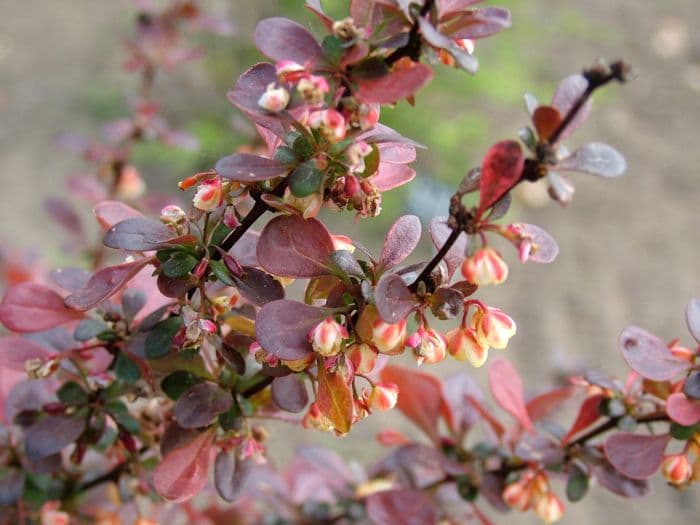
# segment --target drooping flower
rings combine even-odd
[[[461,269],[463,275],[468,282],[481,286],[491,284],[495,285],[503,283],[507,279],[508,273],[508,266],[497,251],[492,248],[486,246],[478,249],[470,256],[463,261]]]
[[[265,110],[273,113],[277,113],[285,109],[289,103],[290,97],[289,93],[283,86],[276,87],[274,82],[268,85],[265,92],[260,97],[258,100],[258,105]]]
[[[663,475],[669,483],[675,486],[683,485],[691,479],[693,472],[693,468],[685,454],[677,454],[673,455],[669,455],[664,458],[661,469]]]
[[[329,316],[309,332],[309,339],[315,352],[325,357],[330,357],[338,354],[342,347],[343,340],[348,338],[348,333],[347,329],[333,318]]]
[[[375,411],[384,411],[392,409],[396,404],[398,400],[399,389],[394,383],[376,383],[373,387],[370,392],[365,391],[365,401],[369,409]]]
[[[193,199],[193,204],[195,208],[207,212],[211,211],[220,205],[223,199],[223,195],[221,179],[216,177],[201,182]]]
[[[482,366],[487,361],[489,347],[480,340],[473,329],[468,327],[461,327],[447,333],[446,337],[448,341],[447,350],[455,359],[462,361],[467,361],[473,366],[477,368]]]
[[[492,307],[487,307],[484,309],[480,309],[474,312],[472,316],[471,323],[476,335],[477,340],[483,345],[499,349],[507,348],[508,340],[516,334],[516,325],[512,318],[499,309]]]

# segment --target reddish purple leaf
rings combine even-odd
[[[670,418],[674,421],[685,426],[690,426],[694,425],[700,421],[700,401],[689,399],[684,393],[678,392],[670,395],[666,401],[666,410]]]
[[[465,254],[468,244],[468,238],[466,234],[462,233],[447,253],[444,258],[446,264],[448,269],[448,274],[450,278],[461,265],[466,256]],[[453,230],[447,224],[447,217],[436,217],[431,220],[430,227],[430,233],[433,244],[437,250],[441,249]]]
[[[602,464],[593,466],[592,469],[593,474],[600,484],[608,490],[620,496],[628,498],[637,498],[649,494],[650,488],[647,480],[643,480],[633,479],[622,474],[611,465],[606,462]]]
[[[624,359],[631,368],[645,378],[657,381],[666,381],[671,379],[690,368],[691,364],[687,361],[675,357],[661,339],[641,328],[634,326],[629,326],[620,334],[619,345]]]
[[[570,171],[581,172],[593,175],[610,178],[616,177],[622,175],[626,170],[627,166],[624,157],[612,147],[606,144],[598,143],[589,143],[575,150],[574,152],[556,164],[557,171]]]
[[[518,420],[522,427],[532,433],[534,429],[524,401],[523,388],[522,379],[511,363],[504,359],[500,358],[494,360],[490,366],[488,372],[490,388],[494,398],[502,408]]]
[[[37,461],[59,452],[64,448],[77,440],[85,429],[85,416],[47,415],[39,420],[26,430],[24,437],[25,454],[32,461]]]
[[[71,233],[78,235],[82,235],[82,227],[80,219],[73,207],[63,200],[57,198],[51,197],[46,200],[45,204],[46,210],[55,223],[60,225]]]
[[[329,273],[329,258],[334,249],[332,239],[328,231],[322,223],[315,219],[305,219],[298,215],[283,215],[275,218],[266,225],[262,232],[257,245],[257,257],[261,267],[271,274],[284,277],[303,278],[317,277]]]
[[[33,332],[45,330],[82,318],[83,315],[67,309],[61,296],[49,288],[41,284],[28,282],[22,282],[8,288],[0,304],[0,321],[8,329],[15,332]]]
[[[462,15],[452,18],[447,30],[451,38],[468,38],[473,39],[484,38],[499,32],[510,27],[511,23],[510,12],[506,9],[495,7],[485,7],[487,8],[473,9]]]
[[[67,307],[79,311],[87,311],[96,306],[117,292],[143,268],[154,261],[154,258],[144,258],[104,268],[93,274],[85,286],[66,298],[64,302]]]
[[[512,189],[521,177],[525,160],[520,144],[515,141],[502,141],[491,147],[483,160],[479,187],[480,195],[478,214],[481,214],[494,204],[506,193]]]
[[[559,253],[559,248],[553,237],[543,229],[536,225],[525,223],[518,223],[518,226],[527,234],[531,236],[533,245],[532,250],[527,260],[539,263],[550,263],[555,260]]]
[[[260,232],[248,229],[236,244],[227,252],[242,266],[256,267],[259,266],[256,253],[257,249],[257,245],[260,237]]]
[[[356,137],[357,142],[361,140],[371,144],[388,144],[392,146],[398,145],[403,146],[411,146],[415,148],[420,148],[425,149],[425,146],[402,135],[395,130],[385,125],[378,123],[372,128],[362,133]]]
[[[311,34],[302,26],[288,19],[280,17],[274,17],[259,21],[253,36],[256,47],[265,55],[276,61],[291,60],[303,65],[313,65],[320,61],[324,58],[324,52]]]
[[[686,308],[686,322],[689,330],[694,339],[700,344],[700,299],[692,299],[688,304]]]
[[[559,408],[561,404],[569,399],[575,391],[570,386],[549,391],[539,395],[529,400],[526,405],[526,408],[531,420],[535,421],[546,418],[550,413]]]
[[[380,154],[381,162],[384,162],[398,164],[405,164],[410,163],[416,160],[416,146],[408,143],[394,142],[381,142],[377,147]]]
[[[17,336],[0,337],[0,367],[22,372],[25,371],[25,362],[30,359],[35,358],[41,358],[46,356],[48,352],[45,347],[25,337]]]
[[[538,106],[532,115],[532,120],[538,136],[541,140],[547,141],[561,123],[562,117],[558,110],[550,106]]]
[[[91,276],[90,272],[82,268],[61,268],[51,271],[51,277],[55,284],[67,291],[74,291],[83,287],[87,282]]]
[[[153,474],[153,482],[156,492],[165,500],[171,502],[181,502],[190,499],[203,489],[207,481],[211,463],[211,446],[215,433],[215,429],[211,428],[183,446],[171,450],[156,467]]]
[[[599,394],[586,398],[583,402],[580,408],[576,419],[567,433],[562,440],[563,445],[564,444],[568,443],[575,435],[589,427],[601,417],[599,409],[600,404],[605,397],[605,396]]]
[[[99,203],[93,208],[93,212],[98,222],[104,229],[108,229],[117,224],[127,219],[136,218],[142,218],[143,214],[137,210],[119,201],[104,201]]]
[[[433,46],[446,51],[452,56],[459,67],[471,73],[475,73],[478,68],[478,60],[468,52],[456,44],[454,39],[440,32],[425,18],[419,17],[418,20],[421,34],[426,41]]]
[[[565,116],[574,105],[588,87],[588,82],[581,74],[567,76],[559,85],[552,99],[551,105],[559,111],[562,116]],[[559,141],[563,141],[585,121],[590,113],[591,103],[590,98],[581,108],[575,117],[559,137]]]
[[[184,392],[175,405],[174,410],[176,420],[180,427],[187,429],[199,428],[208,425],[214,417],[229,410],[233,404],[233,400],[230,393],[224,390],[217,385],[207,381],[205,381],[194,385]]]
[[[398,164],[387,162],[382,162],[381,160],[376,174],[369,179],[376,188],[380,191],[388,191],[406,184],[415,178],[416,173],[414,169],[405,164]]]
[[[231,277],[241,295],[249,302],[257,306],[262,306],[272,301],[284,299],[285,295],[284,289],[281,283],[271,275],[256,268],[246,267],[243,274],[239,276],[232,275]]]
[[[317,376],[318,385],[316,396],[316,404],[321,414],[327,418],[333,426],[336,431],[343,434],[350,431],[354,409],[354,404],[353,391],[343,375],[339,372],[331,372],[325,369],[325,366],[319,366]]]
[[[283,410],[295,413],[301,412],[306,406],[308,402],[308,393],[304,381],[296,374],[290,374],[282,377],[275,378],[271,386],[272,398],[276,405]]]
[[[387,269],[397,265],[413,252],[420,240],[421,234],[421,226],[420,219],[414,215],[405,215],[395,221],[387,233],[382,248],[379,260],[379,265]]]
[[[214,474],[215,486],[220,496],[228,502],[233,502],[239,497],[245,488],[253,466],[253,460],[250,458],[241,461],[236,459],[235,454],[227,451],[221,450],[216,457],[214,469]]]
[[[218,160],[215,166],[216,171],[222,178],[248,183],[266,180],[284,175],[289,171],[288,167],[274,160],[257,155],[241,153],[237,153]]]
[[[646,479],[652,476],[659,468],[663,460],[666,447],[671,438],[669,434],[659,435],[644,435],[627,432],[622,432],[611,435],[603,444],[606,456],[612,466],[624,475],[634,479]]]
[[[406,318],[410,312],[417,304],[416,296],[411,292],[406,284],[398,274],[388,273],[382,276],[377,284],[375,292],[375,299],[377,310],[381,318],[388,323],[394,324]]]
[[[448,379],[443,382],[443,393],[445,401],[449,405],[452,416],[451,429],[455,432],[459,433],[467,430],[472,427],[475,423],[481,419],[480,415],[469,401],[469,398],[473,398],[481,402],[483,401],[483,394],[479,386],[470,374],[461,373]]]
[[[309,331],[322,321],[330,314],[328,310],[289,300],[279,300],[268,303],[258,312],[255,323],[256,337],[261,346],[268,352],[281,359],[292,360],[305,358],[312,350],[308,337]]]
[[[437,521],[437,510],[431,498],[423,491],[416,489],[398,489],[378,492],[369,496],[366,501],[367,514],[374,525],[435,525]]]
[[[412,63],[411,67],[396,69],[392,72],[378,78],[364,79],[358,80],[359,86],[356,96],[359,100],[368,103],[373,102],[385,104],[391,104],[412,96],[432,79],[434,73],[431,67],[421,63]]]
[[[192,235],[186,235],[178,236],[173,230],[161,223],[142,217],[135,217],[120,222],[110,228],[104,236],[103,243],[107,247],[132,251],[147,251],[156,250],[164,246],[195,243],[197,238]]]

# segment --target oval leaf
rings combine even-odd
[[[275,378],[271,386],[272,399],[279,408],[286,411],[296,413],[301,412],[306,406],[308,402],[308,394],[304,383],[297,374],[291,374],[289,375]]]
[[[0,471],[0,505],[12,505],[22,496],[25,479],[25,474],[19,468],[9,467]]]
[[[457,240],[448,251],[444,258],[446,264],[448,269],[448,274],[450,278],[461,265],[466,256],[465,255],[468,245],[468,236],[463,232],[457,239]],[[447,217],[436,217],[431,220],[430,227],[430,233],[433,244],[437,250],[441,249],[453,230],[447,224]]]
[[[560,124],[562,120],[562,116],[557,109],[550,106],[538,106],[532,115],[532,120],[538,135],[541,140],[547,141]]]
[[[480,186],[480,196],[478,213],[481,214],[494,204],[518,182],[522,174],[525,159],[519,142],[513,141],[502,141],[491,147],[484,158],[481,169]]]
[[[396,274],[389,273],[383,275],[378,282],[375,292],[375,298],[377,310],[382,319],[388,323],[394,324],[406,318],[417,303],[417,299],[400,276]]]
[[[378,78],[363,79],[359,81],[359,88],[355,96],[363,102],[370,103],[391,104],[412,96],[432,79],[434,73],[431,67],[421,63],[412,63],[412,67],[397,69]]]
[[[233,404],[233,400],[230,393],[222,389],[216,384],[209,382],[202,382],[190,387],[178,400],[174,408],[175,418],[181,428],[196,428],[203,427],[209,424],[214,417],[229,410]]]
[[[354,408],[354,400],[352,390],[341,373],[327,371],[322,364],[318,368],[318,372],[317,376],[318,384],[316,403],[320,412],[325,416],[339,433],[348,433],[350,430]]]
[[[217,454],[214,469],[214,474],[215,486],[220,496],[228,502],[232,502],[236,500],[244,490],[250,475],[253,462],[251,459],[242,460],[236,460],[235,456],[229,452],[222,450]]]
[[[289,300],[279,300],[268,303],[258,312],[255,323],[256,337],[261,346],[268,352],[281,359],[290,360],[302,359],[312,351],[308,338],[308,332],[329,315],[329,311],[324,309]]]
[[[124,220],[111,227],[104,236],[103,243],[107,247],[132,251],[152,251],[164,246],[191,243],[197,241],[193,235],[177,236],[173,230],[163,224],[143,217],[137,217]]]
[[[624,475],[634,479],[646,479],[652,476],[659,468],[663,460],[666,447],[671,438],[668,434],[660,435],[643,435],[626,432],[621,432],[612,435],[605,441],[604,448],[606,456],[611,465]]]
[[[666,410],[670,418],[674,421],[685,426],[690,426],[694,425],[700,421],[700,401],[692,400],[688,399],[685,394],[679,392],[670,395],[666,401]]]
[[[271,274],[285,277],[306,278],[324,275],[329,272],[329,258],[334,249],[332,239],[328,231],[322,223],[315,219],[305,219],[298,215],[278,216],[268,223],[263,230],[257,245],[257,257],[261,267]]]
[[[29,359],[45,357],[48,352],[45,347],[24,337],[15,336],[0,337],[0,360],[2,367],[21,372],[25,371],[24,363]]]
[[[689,362],[675,357],[661,339],[641,328],[634,326],[629,326],[623,330],[619,340],[619,345],[624,359],[631,368],[645,378],[657,381],[667,381],[685,371],[691,366]]]
[[[563,445],[564,444],[568,443],[572,437],[587,428],[599,419],[601,415],[599,409],[600,404],[605,397],[600,394],[586,398],[583,402],[576,419],[567,433],[562,440]]]
[[[30,461],[37,461],[59,452],[64,448],[77,440],[85,429],[85,417],[58,415],[46,415],[26,430],[24,438],[25,453]]]
[[[700,343],[700,299],[692,299],[688,304],[686,308],[686,320],[688,328],[691,334],[698,343]]]
[[[285,165],[271,159],[252,154],[238,153],[223,158],[217,161],[215,167],[216,172],[222,177],[228,179],[248,183],[266,180],[287,174],[288,169]]]
[[[367,497],[366,502],[367,514],[374,525],[433,525],[437,523],[437,511],[432,499],[419,489],[399,489],[377,492]]]
[[[274,17],[262,20],[257,25],[253,36],[256,47],[265,55],[276,61],[291,60],[303,65],[312,65],[323,59],[324,52],[315,39],[304,27],[288,19],[280,17]]]
[[[51,277],[55,284],[67,291],[75,291],[83,287],[88,281],[91,275],[90,272],[82,268],[69,268],[59,268],[51,272]]]
[[[280,282],[271,275],[256,268],[246,267],[242,276],[231,276],[238,290],[245,299],[257,306],[262,306],[270,302],[277,300],[284,299],[285,295],[284,288]]]
[[[0,304],[0,321],[8,329],[15,332],[33,332],[45,330],[82,318],[82,314],[77,313],[66,308],[63,298],[51,289],[41,284],[28,282],[22,282],[8,288]]]
[[[171,450],[156,467],[153,474],[153,481],[156,492],[165,500],[171,502],[180,502],[190,499],[202,490],[206,484],[211,464],[210,456],[212,442],[215,432],[213,428],[201,434],[185,445]]]
[[[648,494],[650,490],[648,482],[644,480],[633,479],[624,475],[618,471],[608,462],[592,467],[593,474],[601,485],[613,493],[626,498],[636,498],[644,496]]]
[[[493,396],[502,408],[518,420],[523,427],[530,432],[535,432],[524,401],[523,388],[522,379],[512,364],[504,359],[494,359],[488,371],[490,388]]]
[[[622,175],[626,170],[627,166],[624,157],[612,147],[606,144],[598,143],[589,143],[577,149],[570,155],[566,157],[556,165],[556,169],[562,171],[575,171],[610,178],[616,177]]]
[[[580,74],[576,74],[564,78],[559,85],[552,99],[551,106],[557,109],[562,116],[565,116],[568,112],[580,98],[588,86],[588,81]],[[586,120],[590,112],[591,106],[590,97],[579,110],[576,115],[559,137],[559,141],[563,141]]]
[[[143,214],[139,211],[119,201],[104,201],[99,203],[93,208],[93,212],[98,222],[104,229],[108,229],[118,223],[131,218],[142,218]]]
[[[552,236],[543,229],[536,225],[525,223],[518,223],[519,227],[532,238],[532,250],[527,260],[539,263],[550,263],[555,260],[559,253],[559,249],[558,245]]]
[[[405,215],[396,220],[388,231],[383,244],[381,253],[378,264],[385,268],[390,268],[402,262],[407,256],[411,254],[418,244],[421,236],[421,226],[420,219],[414,215]]]

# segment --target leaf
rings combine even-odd
[[[588,86],[588,81],[580,74],[569,76],[562,80],[554,94],[551,105],[558,110],[562,116],[566,116],[569,111],[580,98]],[[591,105],[590,98],[584,104],[570,123],[560,136],[559,141],[563,141],[585,121],[590,113]]]
[[[305,384],[297,374],[289,374],[289,375],[275,378],[272,383],[271,388],[272,398],[276,405],[283,410],[294,413],[302,412],[308,403],[308,396]]]
[[[164,500],[177,503],[190,499],[202,490],[206,484],[211,465],[210,454],[212,442],[215,434],[215,429],[213,428],[200,434],[187,444],[170,450],[156,467],[153,474],[153,483],[156,491]]]
[[[387,233],[383,245],[379,260],[379,265],[386,269],[394,267],[410,255],[419,243],[421,235],[421,226],[420,219],[414,215],[404,215],[395,221]]]
[[[644,435],[627,432],[621,432],[612,435],[605,440],[604,445],[605,454],[611,465],[624,475],[634,479],[646,479],[652,476],[659,468],[663,460],[666,447],[671,438],[669,434],[657,435]]]
[[[583,470],[578,465],[573,464],[569,472],[567,480],[566,491],[567,499],[572,502],[578,502],[585,496],[588,491],[589,485],[589,478]]]
[[[380,162],[378,168],[377,173],[369,179],[376,188],[381,192],[388,191],[406,184],[415,178],[416,173],[414,169],[404,164],[397,164],[384,162]]]
[[[141,376],[139,367],[125,352],[120,352],[117,356],[114,368],[115,373],[118,379],[128,384],[134,384]]]
[[[93,308],[117,292],[143,268],[153,262],[153,258],[142,258],[134,261],[104,268],[93,274],[85,286],[65,299],[64,304],[69,308],[80,311],[86,311]]]
[[[574,152],[556,164],[557,171],[575,171],[610,178],[616,177],[621,175],[626,171],[627,167],[626,161],[622,155],[609,145],[600,143],[589,143],[575,150]]]
[[[400,276],[392,273],[387,273],[382,276],[377,284],[375,291],[375,299],[377,310],[380,316],[385,322],[393,324],[397,323],[406,318],[410,312],[417,304],[417,299]]]
[[[691,364],[674,356],[661,339],[641,328],[634,326],[629,326],[624,329],[619,338],[619,346],[626,363],[636,372],[646,378],[658,381],[666,381],[671,379],[690,368]]]
[[[166,255],[161,256],[166,258],[161,263],[160,268],[163,274],[170,278],[175,279],[181,278],[187,276],[188,273],[192,271],[199,262],[199,259],[189,252],[178,250],[174,250]],[[162,251],[157,253],[160,259]]]
[[[244,153],[238,153],[224,157],[216,162],[215,167],[217,174],[224,178],[241,182],[248,183],[267,180],[284,175],[288,172],[289,168],[285,165],[277,161],[256,155]]]
[[[67,405],[79,405],[86,404],[89,400],[89,395],[79,384],[73,381],[69,381],[61,386],[56,393],[56,395],[59,401]]]
[[[244,490],[251,473],[253,462],[251,459],[241,460],[236,459],[235,454],[222,450],[216,456],[214,468],[214,474],[215,486],[219,495],[228,502],[234,502]]]
[[[63,289],[71,292],[81,288],[85,285],[91,276],[90,272],[82,268],[74,268],[69,267],[53,270],[51,273],[51,277],[54,282]]]
[[[461,265],[466,256],[465,254],[468,244],[468,238],[465,233],[461,233],[457,240],[449,250],[443,259],[447,266],[450,279],[454,273]],[[447,224],[447,217],[436,217],[431,220],[430,227],[430,233],[433,244],[438,251],[441,248],[453,230]]]
[[[450,412],[453,420],[449,422],[451,430],[458,434],[471,428],[481,417],[468,400],[470,397],[483,402],[483,394],[477,382],[469,375],[465,373],[460,374],[450,377],[443,382],[443,396],[447,404],[450,408]]]
[[[83,234],[80,218],[72,206],[65,201],[61,199],[53,197],[48,197],[45,202],[45,209],[53,221],[63,227],[69,232],[79,236]]]
[[[391,72],[378,78],[364,79],[358,79],[359,88],[356,93],[357,100],[367,103],[391,104],[412,96],[429,82],[434,74],[432,68],[424,64],[412,62],[410,68],[396,68]]]
[[[365,276],[364,271],[352,253],[346,250],[341,249],[333,252],[330,257],[331,263],[344,275],[348,275],[362,278]],[[319,278],[323,280],[323,277]]]
[[[691,334],[698,343],[700,343],[700,299],[692,299],[688,304],[686,308],[686,323]]]
[[[60,452],[64,448],[77,440],[85,429],[85,418],[76,414],[72,416],[60,415],[48,415],[40,419],[25,431],[24,440],[24,447],[28,460],[37,461]]]
[[[201,380],[191,372],[184,370],[178,370],[163,378],[160,384],[161,389],[168,397],[174,401],[177,401],[182,395],[187,390],[198,383]]]
[[[492,361],[488,371],[489,381],[491,391],[494,398],[502,408],[518,420],[522,427],[531,433],[535,431],[524,401],[522,379],[511,363],[504,359],[499,358]]]
[[[294,169],[288,178],[290,191],[295,197],[304,198],[319,190],[323,180],[323,172],[317,168],[314,160],[300,164]]]
[[[119,201],[104,201],[99,203],[93,208],[93,212],[98,222],[104,229],[108,229],[118,223],[131,218],[142,218],[143,214],[137,210]]]
[[[130,433],[136,435],[140,432],[140,423],[129,411],[128,407],[123,402],[118,400],[116,400],[107,402],[104,406],[104,408],[118,425]]]
[[[253,37],[256,46],[263,54],[276,61],[291,60],[302,65],[313,65],[323,60],[324,52],[315,39],[304,27],[290,20],[280,17],[274,17],[261,20],[256,27]]]
[[[46,330],[82,318],[82,314],[67,309],[61,296],[49,288],[41,284],[28,282],[21,282],[8,288],[0,304],[0,322],[9,330],[22,333]]]
[[[180,396],[174,408],[175,419],[182,428],[196,428],[203,427],[209,424],[214,417],[229,410],[233,404],[233,400],[230,393],[222,389],[216,384],[209,382],[201,382],[191,387]]]
[[[451,38],[466,38],[475,39],[487,37],[510,27],[511,23],[511,18],[509,10],[503,8],[493,7],[487,7],[478,9],[470,9],[458,17],[450,21],[449,32]],[[444,13],[441,9],[441,16],[444,17]]]
[[[8,467],[0,470],[0,505],[14,505],[15,503],[22,495],[25,483],[25,474],[18,468],[12,467]]]
[[[288,360],[295,360],[305,358],[312,350],[308,337],[309,331],[326,318],[330,312],[325,309],[307,305],[299,302],[287,300],[278,300],[265,304],[258,313],[256,318],[255,327],[256,338],[262,347],[269,353],[281,359]]]
[[[558,110],[550,106],[538,106],[532,115],[532,119],[539,138],[544,141],[548,141],[550,137],[562,122],[562,117]]]
[[[244,267],[248,266],[255,267],[259,266],[256,252],[258,243],[260,236],[260,232],[248,229],[243,235],[228,252],[240,265]]]
[[[562,440],[562,444],[567,444],[575,435],[589,427],[601,417],[600,408],[599,408],[602,401],[607,398],[601,394],[597,394],[589,397],[584,400],[580,408],[576,419],[567,433]]]
[[[670,395],[666,401],[666,410],[670,418],[674,421],[685,426],[690,426],[694,425],[700,421],[700,401],[692,400],[688,399],[686,395],[679,392]]]
[[[459,67],[471,73],[475,73],[478,68],[478,60],[465,50],[457,45],[453,39],[446,35],[439,32],[432,24],[422,17],[418,17],[420,31],[424,39],[433,46],[446,51],[454,58]]]
[[[550,263],[555,260],[559,253],[559,248],[553,237],[543,229],[536,225],[525,223],[516,224],[527,234],[532,238],[533,247],[527,261],[540,263]]]
[[[156,359],[161,358],[168,354],[173,344],[173,339],[177,333],[183,326],[183,322],[182,318],[178,316],[174,316],[159,322],[149,331],[146,337],[144,345],[146,359]]]
[[[271,275],[256,268],[250,267],[244,267],[244,273],[240,276],[231,276],[232,279],[241,295],[248,301],[257,306],[262,306],[270,302],[277,300],[284,299],[285,295],[284,288],[280,282]]]
[[[2,364],[1,368],[5,368],[20,372],[25,372],[25,362],[30,359],[37,358],[45,358],[48,352],[45,347],[27,338],[14,335],[0,337],[0,361]]]
[[[558,408],[562,403],[570,398],[574,392],[574,389],[570,387],[565,387],[549,391],[539,395],[529,400],[526,405],[526,408],[531,420],[535,421],[546,418],[550,413]]]
[[[142,217],[125,219],[111,227],[105,234],[103,241],[104,245],[111,248],[132,251],[149,251],[172,245],[191,244],[196,242],[196,238],[191,235],[178,236],[173,230],[161,223]]]
[[[337,432],[344,434],[350,431],[354,409],[354,402],[352,390],[341,373],[327,371],[322,364],[318,367],[317,379],[318,385],[316,399],[316,404],[319,410],[330,422]]]
[[[257,257],[261,267],[271,274],[285,277],[302,278],[316,277],[329,273],[329,258],[334,249],[332,239],[328,231],[322,223],[315,219],[305,219],[298,215],[278,216],[267,224],[263,230],[257,245]]]
[[[130,322],[132,322],[136,316],[146,304],[147,300],[147,296],[142,290],[136,289],[126,289],[122,295],[122,308],[125,318]]]
[[[695,371],[691,372],[685,380],[683,386],[683,392],[689,399],[696,400],[700,400],[700,371]]]
[[[367,515],[374,525],[433,525],[437,523],[437,510],[431,498],[422,491],[417,489],[393,489],[374,493],[367,497],[366,502]]]
[[[520,144],[515,141],[503,141],[496,144],[489,149],[482,163],[479,189],[480,195],[478,214],[480,215],[499,200],[504,194],[511,190],[520,179],[522,174],[525,160]]]

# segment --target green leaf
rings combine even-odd
[[[364,158],[365,168],[361,175],[364,178],[374,175],[377,171],[379,166],[380,160],[380,154],[378,148],[376,144],[372,144],[372,151]]]
[[[78,383],[71,381],[61,386],[61,387],[56,393],[58,400],[67,405],[81,405],[86,404],[89,400],[89,395]]]
[[[105,404],[104,408],[113,418],[119,425],[132,434],[138,434],[140,430],[140,424],[129,412],[127,407],[122,401],[112,401]]]
[[[199,378],[190,372],[182,370],[178,370],[164,378],[161,382],[161,388],[168,397],[174,401],[176,401],[187,389],[201,381]]]
[[[577,465],[574,464],[569,473],[566,489],[566,494],[569,501],[574,502],[580,501],[587,493],[589,485],[589,479],[585,472]]]
[[[105,323],[101,321],[93,319],[88,319],[80,322],[77,326],[74,332],[74,339],[78,341],[87,341],[96,337],[102,333],[110,330],[109,326]]]
[[[135,362],[122,352],[120,352],[117,356],[115,364],[115,372],[118,379],[128,384],[133,384],[139,379],[141,375],[138,367]]]
[[[228,228],[223,222],[218,224],[216,228],[212,234],[210,242],[210,245],[215,246],[219,246],[223,241],[226,237],[232,230]]]
[[[312,194],[319,189],[323,178],[323,172],[316,168],[314,161],[309,161],[300,165],[294,169],[289,177],[289,186],[293,195],[297,197],[305,197]]]
[[[234,286],[235,284],[226,265],[222,261],[216,260],[211,260],[209,265],[215,277],[220,281],[228,286]]]
[[[174,316],[159,322],[154,327],[148,334],[145,341],[145,354],[148,359],[157,359],[163,357],[168,354],[172,345],[173,338],[183,325],[183,321],[180,317]]]
[[[186,276],[196,266],[199,261],[199,259],[187,251],[172,251],[169,258],[161,264],[161,271],[167,276],[173,278],[177,278]]]
[[[334,35],[327,35],[323,40],[322,44],[322,48],[329,62],[333,64],[338,64],[344,53],[343,41]]]
[[[274,160],[283,164],[290,165],[295,165],[300,161],[293,149],[289,147],[285,146],[280,146],[275,150]]]
[[[670,427],[670,433],[673,438],[679,440],[686,441],[692,437],[695,433],[700,431],[700,423],[692,426],[684,426],[679,424],[675,422],[671,422]]]
[[[470,502],[475,501],[478,495],[478,488],[469,476],[459,476],[456,480],[458,492],[463,499]]]
[[[371,57],[356,65],[353,69],[353,75],[355,78],[370,79],[375,79],[383,77],[389,73],[389,67],[384,59],[380,57]]]
[[[295,154],[299,159],[306,160],[313,156],[314,152],[314,147],[312,143],[308,139],[308,138],[301,134],[294,138],[294,141],[290,144]]]

